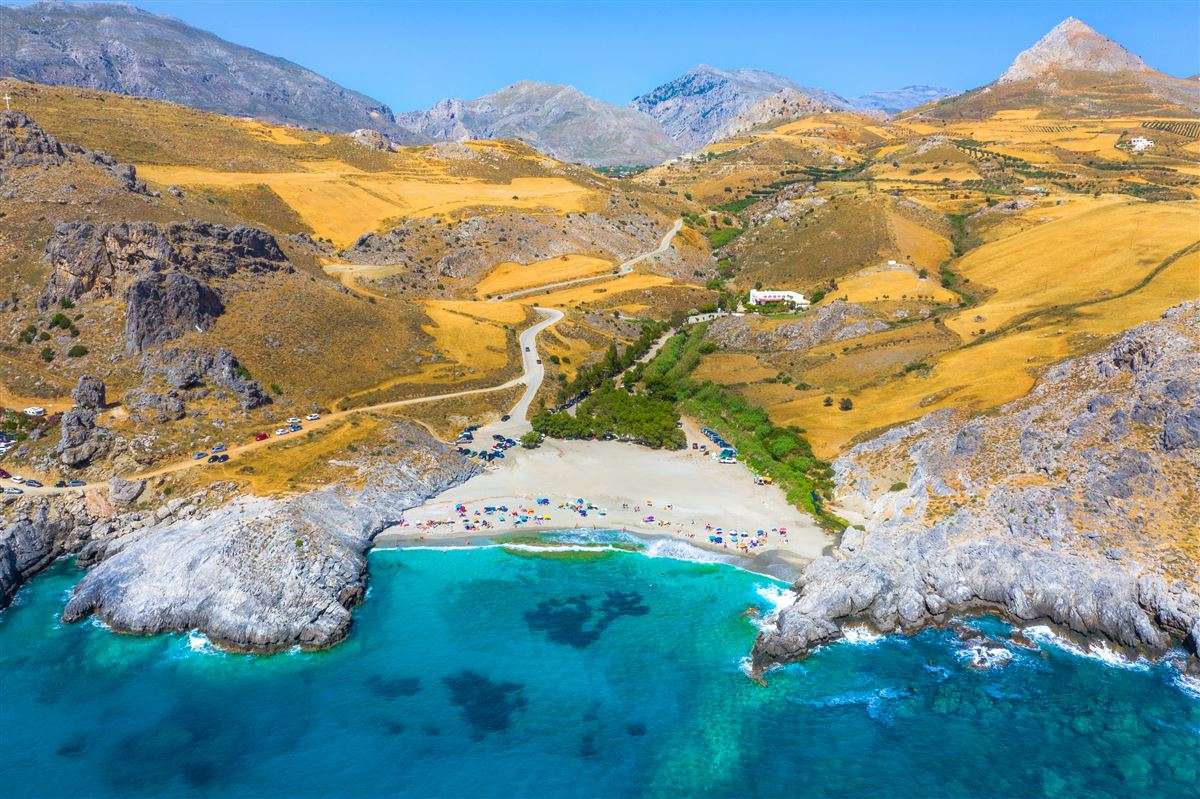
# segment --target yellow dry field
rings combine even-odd
[[[568,287],[543,295],[529,295],[521,300],[543,306],[562,308],[606,301],[612,297],[635,291],[673,284],[670,278],[657,275],[637,273],[630,273],[611,280]]]
[[[228,463],[207,467],[205,479],[239,482],[251,493],[262,497],[315,489],[336,482],[345,483],[353,474],[351,467],[334,465],[332,461],[345,452],[348,446],[360,443],[372,435],[380,426],[380,420],[370,415],[360,414],[337,421],[331,427],[267,447],[258,448]]]
[[[504,184],[446,176],[427,161],[428,166],[395,172],[364,172],[340,161],[312,162],[304,172],[226,172],[186,166],[138,165],[139,176],[158,184],[227,189],[264,185],[276,193],[313,231],[315,236],[331,239],[337,246],[346,247],[361,235],[376,229],[386,220],[409,216],[438,216],[469,208],[487,206],[532,210],[548,209],[560,214],[588,210],[596,202],[595,192],[562,177],[518,177]]]
[[[952,244],[948,238],[900,214],[889,211],[886,215],[887,223],[898,252],[903,259],[912,264],[919,267],[923,266],[933,271],[950,257],[952,250]]]
[[[326,135],[318,135],[314,140],[312,132],[294,130],[282,126],[270,125],[257,120],[239,119],[235,121],[240,124],[252,135],[270,143],[292,146],[306,146],[311,144],[321,146],[328,144],[332,140]],[[308,135],[309,139],[301,138],[300,135]]]
[[[893,180],[938,183],[945,179],[955,182],[981,179],[980,174],[968,163],[955,162],[947,165],[937,164],[928,165],[920,164],[900,163],[898,167],[893,167],[891,162],[881,162],[870,167],[869,173],[878,180]]]
[[[976,330],[995,331],[1032,310],[1096,299],[1131,288],[1171,254],[1200,238],[1200,204],[1192,202],[1150,203],[1135,200],[1105,204],[1090,210],[1086,209],[981,246],[957,261],[955,270],[977,284],[996,290],[983,304],[949,317],[945,325],[966,340]]]
[[[560,361],[557,368],[566,375],[568,380],[573,380],[578,370],[596,350],[596,346],[585,339],[561,334],[556,328],[550,328],[539,335],[538,343],[539,351],[543,354],[543,358],[547,358],[551,355],[557,356]]]
[[[903,300],[922,299],[948,304],[957,303],[959,298],[956,293],[942,287],[938,281],[928,278],[921,278],[911,269],[901,267],[892,269],[870,269],[839,280],[837,290],[822,300],[823,305],[838,298],[853,303],[876,302],[894,302]]]
[[[704,380],[723,385],[737,385],[757,382],[777,375],[779,371],[762,366],[754,355],[743,353],[726,353],[718,352],[705,355],[691,376],[698,380]]]
[[[517,328],[527,319],[527,310],[517,303],[473,301],[431,301],[422,303],[431,322],[421,328],[431,336],[438,351],[452,362],[465,366],[478,374],[503,369],[508,363],[508,328]]]
[[[809,392],[768,408],[775,422],[805,427],[817,455],[831,457],[872,432],[910,420],[947,406],[982,412],[1027,394],[1042,368],[1094,348],[1110,337],[1141,322],[1157,318],[1169,307],[1197,296],[1200,252],[1194,252],[1175,261],[1145,286],[1125,296],[1088,305],[1063,320],[1047,320],[1032,329],[1019,330],[974,346],[958,348],[931,359],[929,372],[915,372],[873,385],[853,394],[854,408],[847,412],[823,406],[824,391]]]
[[[559,257],[525,264],[513,262],[504,262],[491,269],[476,286],[476,294],[481,297],[535,287],[548,284],[604,274],[613,271],[614,265],[612,261],[602,258],[579,254],[570,254]]]

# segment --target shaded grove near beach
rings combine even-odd
[[[1007,665],[983,671],[971,667],[972,645],[949,631],[830,645],[800,664],[770,673],[767,687],[754,684],[739,669],[756,632],[748,607],[768,614],[783,585],[731,567],[611,552],[584,559],[510,554],[502,549],[443,551],[413,549],[372,552],[370,591],[347,641],[327,652],[259,657],[217,653],[198,635],[116,636],[93,623],[61,625],[62,596],[79,575],[65,560],[29,584],[0,618],[0,728],[5,730],[0,770],[15,776],[9,796],[307,796],[326,795],[591,797],[599,784],[611,796],[898,796],[1183,796],[1194,790],[1200,734],[1200,698],[1189,696],[1166,665],[1117,668],[1046,644],[1036,651],[1007,641],[1005,624],[981,619],[972,625],[1008,655]]]

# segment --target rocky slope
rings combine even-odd
[[[389,129],[394,119],[387,105],[343,87],[296,64],[224,40],[172,18],[148,13],[132,6],[103,3],[38,3],[20,6],[0,6],[0,75],[42,83],[75,85],[175,102],[204,110],[341,131],[363,128]]]
[[[836,107],[823,102],[802,91],[796,89],[786,88],[765,97],[751,105],[730,120],[714,134],[713,139],[717,140],[737,136],[760,126],[770,126],[802,117],[834,110]]]
[[[403,113],[396,120],[401,140],[412,143],[498,138],[517,138],[560,160],[599,166],[619,166],[656,164],[678,153],[680,149],[664,132],[655,120],[639,111],[610,104],[588,96],[571,86],[525,81],[521,81],[488,95],[473,100],[445,99],[428,110]]]
[[[658,120],[672,140],[685,150],[694,150],[720,137],[722,131],[740,115],[765,98],[785,90],[804,95],[813,105],[828,108],[848,108],[850,103],[837,95],[820,89],[802,87],[789,79],[766,71],[750,69],[724,70],[707,65],[700,65],[681,76],[635,98],[631,103],[632,107]]]
[[[1114,41],[1100,34],[1077,18],[1069,17],[1058,24],[1033,46],[1017,55],[1012,64],[998,79],[999,84],[1038,78],[1056,69],[1113,73],[1125,71],[1145,71],[1150,69],[1143,60]]]
[[[120,507],[137,499],[142,485],[118,483],[108,493],[40,499],[8,499],[0,535],[0,601],[7,602],[19,585],[61,554],[79,552],[80,564],[92,567],[72,592],[62,615],[71,622],[95,613],[117,631],[141,633],[198,629],[222,646],[240,650],[272,651],[297,645],[315,649],[337,643],[350,629],[350,608],[364,596],[366,578],[366,552],[375,534],[399,519],[404,510],[472,475],[477,468],[413,424],[395,424],[383,458],[363,458],[359,464],[361,489],[339,486],[278,499],[231,496],[229,486],[215,485],[193,497],[169,500],[153,511]]]
[[[1135,327],[1097,355],[1077,358],[1052,368],[1029,395],[980,418],[942,410],[853,448],[834,464],[840,499],[846,508],[861,511],[865,529],[849,529],[835,552],[808,565],[796,585],[798,596],[758,638],[753,657],[756,670],[804,656],[815,647],[840,637],[846,624],[864,622],[882,631],[913,630],[963,612],[997,610],[1022,622],[1046,619],[1076,632],[1159,654],[1178,641],[1195,657],[1200,640],[1200,532],[1194,512],[1200,492],[1200,302],[1171,308],[1161,320]]]
[[[634,206],[612,203],[605,213],[583,213],[564,216],[511,213],[466,219],[449,225],[434,220],[412,219],[384,234],[366,234],[339,256],[356,263],[405,265],[405,273],[389,281],[395,288],[426,289],[446,279],[474,281],[500,262],[530,263],[573,253],[590,253],[619,262],[655,247],[669,228],[668,224],[637,210]],[[673,262],[690,275],[692,270],[713,268],[707,253],[692,249],[674,253]]]

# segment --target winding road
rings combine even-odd
[[[669,249],[672,241],[677,233],[682,229],[683,219],[677,219],[674,224],[655,249],[642,253],[620,264],[615,273],[608,273],[566,280],[495,296],[492,301],[511,300],[516,298],[533,294],[545,293],[569,286],[585,283],[611,279],[617,276],[627,275],[633,271],[633,267],[644,260],[663,254]]]
[[[524,392],[507,415],[509,419],[486,426],[481,432],[486,434],[499,433],[510,436],[520,435],[531,428],[526,418],[528,410],[544,379],[545,372],[537,348],[537,335],[563,318],[563,313],[557,309],[534,306],[542,318],[521,332],[518,339],[522,360],[522,374],[498,385],[380,403],[327,413],[314,422],[305,422],[304,433],[320,430],[351,415],[498,391],[521,385],[525,386]],[[188,458],[147,471],[127,476],[128,480],[142,480],[207,465],[207,460]],[[666,251],[683,222],[678,219],[657,247],[622,263],[619,269],[620,274],[628,274],[635,264]],[[225,452],[231,460],[256,450],[268,447],[280,441],[292,440],[301,434],[290,435],[229,446]],[[51,486],[36,488],[23,488],[24,494],[35,496],[77,492],[107,488],[107,481],[88,483],[82,486],[58,488]],[[551,290],[565,285],[612,277],[611,274],[551,284],[507,295],[504,299]]]

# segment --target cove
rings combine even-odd
[[[217,797],[310,796],[489,797],[740,797],[1195,796],[1200,746],[1200,701],[1167,665],[1116,668],[1049,644],[1034,650],[1013,646],[1007,667],[976,671],[954,632],[942,630],[827,645],[804,662],[770,673],[767,687],[748,681],[740,667],[757,631],[747,607],[767,614],[785,584],[727,565],[680,561],[615,550],[546,557],[535,551],[493,548],[380,550],[370,553],[370,588],[347,641],[329,651],[260,657],[216,652],[196,633],[140,638],[113,634],[95,623],[61,624],[63,597],[81,574],[65,559],[32,581],[0,616],[0,772],[12,797]],[[1000,637],[1007,625],[985,618],[970,623]]]

